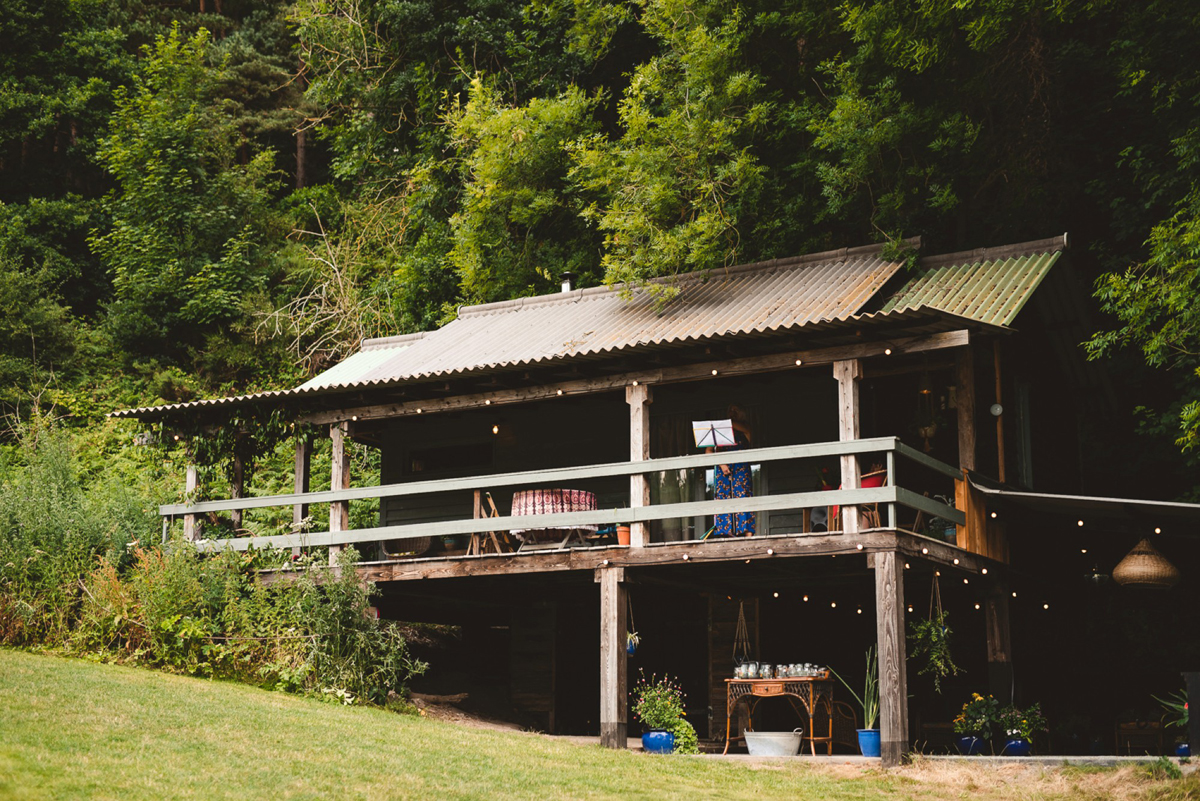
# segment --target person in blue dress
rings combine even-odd
[[[752,496],[752,476],[750,463],[720,464],[714,469],[714,497],[719,500]],[[716,514],[712,537],[754,536],[755,531],[755,512],[750,512]],[[751,433],[744,410],[732,404],[727,413],[732,422],[736,445],[717,447],[716,452],[741,450],[751,447]],[[708,452],[714,451],[709,447]]]

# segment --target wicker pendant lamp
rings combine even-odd
[[[1111,575],[1113,580],[1124,586],[1168,589],[1174,586],[1180,579],[1180,574],[1177,568],[1166,559],[1150,542],[1147,538],[1143,538],[1114,568]]]

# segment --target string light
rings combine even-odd
[[[1088,552],[1086,548],[1082,548],[1081,550],[1081,554],[1087,554],[1087,552]]]
[[[688,554],[684,554],[682,557],[682,558],[684,561],[688,561],[689,560],[689,556]]]
[[[856,544],[856,549],[860,551],[863,550],[863,546],[861,543],[857,543],[859,544]]]
[[[906,569],[910,569],[910,564],[907,562],[905,562],[904,567]]]
[[[923,555],[927,555],[929,552],[927,547],[923,547],[922,549],[922,553]]]
[[[795,361],[795,365],[797,366],[801,366],[802,364],[802,360],[800,359],[796,359]]]
[[[777,591],[773,593],[773,597],[775,598],[779,598],[779,591],[778,593]]]
[[[831,608],[836,608],[837,605],[836,602],[831,602]]]
[[[491,405],[492,401],[489,399],[485,399],[485,405]]]
[[[1084,521],[1081,519],[1077,521],[1077,525],[1080,527],[1082,527],[1084,525]]]
[[[1156,527],[1154,531],[1155,534],[1161,534],[1161,530],[1162,531],[1160,527]]]
[[[766,552],[768,556],[769,555],[773,555],[774,551],[772,550],[774,549],[768,548]]]
[[[983,575],[987,575],[988,574],[988,570],[985,566],[985,568],[982,568],[981,572]]]
[[[639,381],[635,380],[632,382],[632,386],[639,386]]]
[[[913,608],[910,604],[907,608],[907,612],[911,613],[913,612]]]
[[[1017,594],[1014,590],[1011,594],[1013,598],[1017,598]]]
[[[492,433],[496,436],[499,432],[499,426],[497,425],[493,425],[492,428]]]
[[[357,415],[353,415],[350,420],[355,422],[358,420],[358,416]]]
[[[940,571],[935,571],[935,575],[936,577],[940,577]]]
[[[718,370],[716,369],[712,369],[710,373],[714,376],[718,375]]]
[[[956,565],[960,564],[959,563],[959,559],[954,557],[953,562]]]
[[[997,512],[994,511],[990,513],[990,517],[995,520],[998,516]]]
[[[1048,610],[1049,608],[1049,604],[1044,602],[1043,607],[1044,610]]]
[[[963,581],[964,584],[969,584],[969,580],[966,578],[964,578]]]
[[[856,610],[856,613],[860,615],[862,614],[862,610],[861,607]]]
[[[808,595],[804,595],[802,600],[805,602],[807,602],[809,601],[809,597]]]
[[[889,346],[889,348],[885,348],[884,353],[884,355],[886,355],[890,356],[892,354],[892,350]]]
[[[975,603],[974,605],[974,609],[978,611],[981,607],[979,603]]]
[[[423,409],[421,408],[417,408],[416,411],[417,414],[421,414],[423,413]]]
[[[562,396],[563,395],[563,391],[562,389],[558,389],[556,392],[556,393],[558,396]]]

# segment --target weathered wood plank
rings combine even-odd
[[[602,746],[610,748],[625,748],[627,744],[627,660],[625,648],[627,602],[623,568],[609,567],[596,570],[596,580],[600,585],[600,735]]]
[[[838,409],[839,441],[853,441],[859,439],[859,391],[858,380],[862,374],[860,361],[856,360],[844,360],[833,362],[834,376],[838,383]],[[860,485],[860,468],[857,455],[848,454],[841,457],[841,487],[845,489],[857,489]],[[859,528],[859,517],[857,507],[843,507],[841,511],[842,519],[842,530],[847,533],[856,533]]]
[[[190,463],[186,466],[185,481],[185,497],[189,503],[194,503],[194,494],[198,486],[198,468],[196,464]],[[184,538],[190,541],[198,540],[198,533],[196,523],[197,517],[195,513],[184,515]]]
[[[650,405],[652,398],[649,386],[640,383],[626,387],[626,398],[630,412],[630,462],[644,462],[650,459]],[[650,503],[650,486],[646,475],[643,473],[630,475],[630,508],[648,507]],[[649,528],[646,522],[637,521],[631,524],[630,547],[642,547],[649,539]]]
[[[975,378],[974,353],[970,345],[956,350],[956,395],[959,461],[962,470],[976,470],[976,427]]]
[[[290,534],[201,541],[200,550],[212,550],[226,547],[241,550],[272,547],[281,548],[300,546],[312,547],[429,536],[447,536],[517,529],[542,528],[569,528],[587,525],[607,525],[626,521],[641,522],[678,517],[775,510],[838,504],[890,503],[897,500],[898,487],[881,487],[856,490],[838,490],[667,504],[631,509],[613,509],[525,516],[507,516],[481,519],[465,519],[327,532],[300,532]]]
[[[535,470],[415,482],[409,482],[371,487],[247,498],[239,501],[219,500],[187,504],[168,504],[159,507],[159,513],[164,516],[225,510],[237,505],[244,509],[292,505],[299,503],[317,504],[343,500],[395,497],[475,489],[482,485],[492,488],[521,485],[542,484],[551,485],[591,479],[694,468],[709,468],[721,463],[728,455],[702,454],[651,459],[642,463],[618,462],[542,470]],[[740,452],[739,457],[754,462],[761,462],[834,456],[852,453],[882,452],[896,449],[900,444],[896,437],[880,437],[847,442],[830,442],[751,449]]]
[[[959,524],[963,524],[967,521],[965,513],[956,509],[902,487],[895,487],[899,504],[923,511],[932,516],[941,517]]]
[[[893,354],[914,353],[965,346],[970,342],[970,331],[958,330],[896,340],[889,343],[871,342],[825,348],[804,350],[766,356],[726,360],[549,384],[542,386],[498,391],[445,398],[361,406],[333,411],[312,413],[301,418],[303,422],[322,424],[346,420],[366,420],[469,409],[483,406],[521,403],[569,395],[578,395],[620,390],[636,381],[640,384],[680,383],[711,379],[714,370],[722,377],[748,375],[831,364],[837,361],[861,359],[882,355],[889,349]]]
[[[906,647],[904,629],[904,612],[903,559],[894,551],[883,551],[874,554],[880,705],[880,728],[881,754],[884,767],[897,767],[908,748],[908,721],[906,671]]]
[[[346,446],[350,431],[350,425],[347,421],[330,425],[330,435],[332,443],[331,460],[331,490],[347,490],[350,485],[350,455]],[[349,527],[349,506],[347,500],[331,502],[329,512],[329,525],[331,534],[344,531]],[[337,554],[341,551],[340,544],[330,540],[329,563],[335,565]],[[294,547],[299,543],[290,543]]]

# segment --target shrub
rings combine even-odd
[[[648,681],[643,672],[634,690],[635,701],[632,710],[634,716],[646,729],[672,730],[676,722],[684,716],[683,695],[681,688],[669,677],[665,676],[661,680],[654,676]]]

